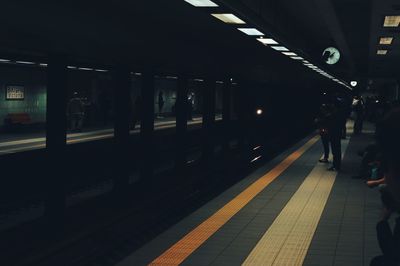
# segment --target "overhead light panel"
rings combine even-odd
[[[297,54],[293,52],[283,52],[284,55],[291,56],[297,56]]]
[[[228,24],[246,24],[245,22],[233,14],[229,13],[223,13],[221,14],[211,14],[211,15],[220,20]]]
[[[93,71],[93,69],[91,68],[81,67],[77,68],[80,70],[89,71]]]
[[[399,27],[400,23],[400,16],[385,16],[384,25],[384,27]]]
[[[219,6],[215,3],[209,0],[183,0],[186,2],[196,7],[217,7]]]
[[[391,45],[393,41],[394,38],[392,37],[381,37],[380,40],[379,44],[384,45]]]
[[[385,50],[381,49],[377,51],[377,55],[386,55],[388,51],[389,50]]]
[[[271,46],[271,48],[277,51],[289,51],[286,47],[282,46]]]
[[[303,58],[298,56],[294,56],[290,58],[293,58],[291,59],[298,60],[303,60]]]
[[[265,45],[276,45],[279,43],[274,40],[275,39],[269,38],[258,38],[257,40],[264,44]]]
[[[238,28],[238,30],[250,36],[262,36],[265,34],[261,32],[255,28]]]
[[[12,60],[4,59],[0,59],[0,63],[1,62],[7,63],[11,61]]]
[[[34,62],[26,61],[16,61],[16,63],[21,64],[31,65],[36,64]]]

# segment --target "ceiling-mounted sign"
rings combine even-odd
[[[20,100],[20,101],[24,100],[25,96],[25,90],[24,86],[8,85],[10,86],[6,86],[6,100]]]
[[[328,47],[328,48],[324,50],[323,55],[322,54],[323,59],[327,64],[332,65],[336,64],[340,59],[341,55],[338,49],[333,47]]]

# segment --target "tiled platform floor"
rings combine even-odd
[[[180,247],[182,252],[191,253],[182,261],[182,265],[243,265],[246,260],[246,265],[350,265],[348,266],[368,265],[372,257],[380,254],[375,235],[375,225],[379,217],[381,205],[378,191],[367,188],[362,180],[350,178],[356,173],[360,160],[356,152],[372,141],[372,134],[364,134],[343,142],[343,151],[347,147],[343,162],[343,171],[336,176],[332,176],[334,183],[329,186],[324,186],[326,180],[331,173],[324,170],[318,161],[322,154],[322,146],[320,142],[313,144],[293,162],[258,194],[247,203],[232,217],[224,222],[223,226],[211,234],[204,242],[195,237]],[[155,260],[179,241],[220,210],[258,180],[276,169],[289,156],[294,154],[310,140],[310,136],[294,146],[189,216],[119,263],[118,266],[145,265],[155,262],[160,262],[154,265],[177,265],[173,257],[161,257],[163,260]],[[308,237],[312,236],[306,246],[302,248],[302,257],[296,261],[285,259],[294,259],[284,256],[293,256],[290,243],[302,243],[307,236],[302,235],[301,226],[310,227],[309,221],[300,216],[288,219],[285,225],[296,224],[297,229],[289,228],[290,232],[284,231],[280,235],[292,241],[280,246],[273,245],[276,241],[260,248],[258,244],[265,234],[269,234],[285,209],[290,216],[290,203],[292,209],[302,200],[309,212],[321,210],[315,217],[317,222]],[[305,184],[310,183],[309,177],[315,177],[316,173],[320,184],[322,191],[315,199],[307,193]],[[256,245],[258,249],[257,256],[264,256],[268,253],[274,256],[280,253],[279,263],[275,260],[265,264],[248,259],[250,255],[256,251]],[[327,193],[323,203],[317,202],[323,193]],[[179,252],[174,251],[173,256],[180,256]],[[279,235],[274,228],[275,237]],[[193,246],[199,247],[192,251]],[[301,219],[295,221],[290,219]],[[279,230],[280,226],[275,226]]]

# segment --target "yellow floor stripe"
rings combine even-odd
[[[214,214],[180,240],[152,262],[148,265],[179,265],[225,224],[237,213],[262,191],[283,172],[305,152],[314,144],[319,140],[319,136],[315,136],[300,148],[289,156],[269,172],[260,178]]]
[[[319,165],[316,166],[302,184],[265,234],[257,244],[245,261],[242,265],[288,265],[293,266],[302,265],[324,209],[336,178],[337,172],[326,172],[326,165]]]

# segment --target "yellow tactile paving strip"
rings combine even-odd
[[[243,265],[288,265],[293,266],[302,265],[324,209],[336,178],[337,173],[326,171],[326,165],[320,165],[316,166],[305,180],[267,231],[246,259]]]
[[[208,239],[262,191],[292,164],[314,144],[319,140],[319,136],[315,136],[300,148],[289,156],[283,161],[265,175],[260,178],[214,214],[172,246],[152,262],[148,265],[179,265],[186,259]]]

